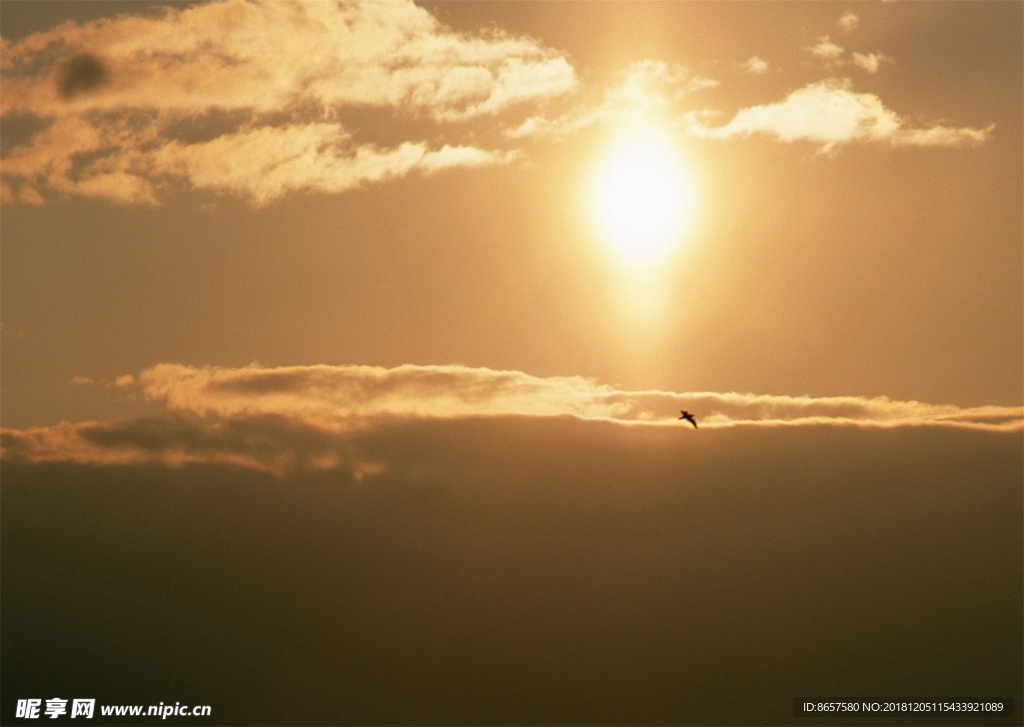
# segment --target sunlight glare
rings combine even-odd
[[[693,187],[676,147],[668,136],[659,129],[644,125],[628,130],[615,141],[612,149],[598,173],[593,196],[594,216],[603,235],[622,263],[637,266],[661,263],[678,241],[693,213]]]

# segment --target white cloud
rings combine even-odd
[[[631,64],[617,73],[599,101],[584,102],[556,118],[538,114],[527,119],[517,127],[507,131],[506,135],[512,138],[532,136],[565,136],[597,123],[606,123],[671,110],[675,103],[695,92],[720,86],[717,80],[698,75],[685,65],[671,65],[659,60],[645,59]]]
[[[209,463],[279,472],[295,468],[349,468],[356,477],[386,470],[387,462],[360,451],[358,443],[366,433],[414,422],[503,417],[550,419],[560,417],[624,426],[681,427],[676,415],[682,407],[696,414],[701,430],[732,427],[851,426],[875,428],[938,427],[998,432],[1024,431],[1024,407],[984,406],[971,408],[856,396],[817,397],[705,392],[624,391],[580,377],[537,377],[521,372],[459,366],[317,366],[224,368],[161,364],[145,370],[136,378],[126,375],[115,380],[118,387],[137,385],[146,397],[167,407],[168,416],[115,424],[88,422],[0,432],[3,458],[31,462],[68,461],[103,464],[160,463],[169,466]]]
[[[162,185],[183,181],[200,188],[243,195],[259,204],[300,188],[335,192],[409,173],[507,162],[515,150],[488,150],[460,143],[465,123],[536,105],[576,90],[576,72],[564,57],[532,40],[493,30],[470,34],[453,32],[411,1],[364,1],[285,3],[268,0],[223,0],[181,9],[171,7],[158,17],[118,17],[79,25],[69,23],[4,45],[0,112],[31,114],[49,124],[26,144],[10,151],[3,161],[3,202],[39,203],[44,190],[130,202],[156,203]],[[424,128],[423,133],[441,141],[431,144],[414,139],[385,145],[370,138],[355,138],[343,118],[354,110],[373,110],[413,128],[430,120],[444,129]],[[224,129],[214,138],[188,137],[188,122],[201,117],[210,126]]]
[[[859,24],[859,17],[851,11],[847,10],[837,21],[837,25],[845,32],[851,32],[857,28]]]
[[[314,101],[326,108],[360,106],[418,110],[442,118],[461,118],[493,113],[513,103],[565,93],[575,87],[575,74],[565,58],[527,38],[517,38],[498,31],[466,36],[447,29],[425,10],[403,0],[287,3],[264,0],[223,0],[182,9],[169,8],[161,17],[143,18],[124,16],[80,25],[66,24],[5,46],[3,111],[19,110],[43,116],[63,116],[69,109],[99,111],[136,108],[201,113],[214,109],[270,111],[294,107],[297,101]],[[56,82],[69,61],[87,57],[104,70],[106,79],[68,99]],[[51,58],[42,72],[28,71]]]
[[[268,127],[222,136],[207,142],[188,144],[170,142],[150,155],[148,162],[161,174],[186,178],[193,188],[235,192],[248,197],[259,204],[265,204],[293,191],[306,190],[341,192],[366,184],[403,176],[415,170],[430,173],[457,166],[479,166],[510,161],[514,154],[491,152],[472,147],[444,147],[432,151],[423,143],[406,142],[389,149],[370,144],[357,145],[339,124],[315,123],[295,126]]]
[[[877,73],[882,63],[885,62],[892,63],[893,59],[886,56],[880,52],[876,53],[862,54],[858,52],[853,52],[851,58],[851,62],[855,65],[869,73],[873,74]]]
[[[819,39],[817,44],[809,48],[810,52],[816,57],[825,60],[837,60],[845,50],[830,40],[829,36],[824,36]]]
[[[391,369],[369,366],[321,366],[265,368],[255,365],[237,369],[160,364],[143,371],[137,379],[147,397],[164,402],[170,410],[227,418],[260,414],[300,417],[304,422],[331,429],[344,430],[391,418],[439,418],[506,415],[545,416],[575,415],[585,418],[639,419],[651,418],[610,388],[579,377],[535,377],[521,372],[450,366],[422,366],[406,365]]]
[[[691,131],[698,136],[723,139],[738,135],[744,136],[759,133],[771,134],[783,142],[808,141],[820,144],[820,152],[830,153],[840,145],[853,142],[877,142],[900,146],[962,146],[983,143],[989,138],[993,125],[983,128],[957,128],[938,125],[926,128],[913,128],[893,111],[887,108],[875,94],[853,92],[850,80],[829,79],[795,90],[781,102],[740,109],[730,122],[720,127],[707,127],[695,116],[691,117]]]
[[[606,104],[611,106],[633,108],[644,104],[662,105],[671,99],[678,99],[698,90],[717,87],[720,82],[696,74],[686,66],[676,64],[670,65],[662,61],[648,59],[635,62],[616,75],[615,82],[605,95]]]
[[[756,75],[764,75],[769,69],[769,63],[757,56],[753,56],[739,66],[747,72]]]
[[[125,374],[117,377],[113,382],[104,378],[96,379],[87,376],[77,375],[71,378],[69,383],[78,386],[98,386],[109,389],[114,387],[121,388],[130,387],[136,383],[135,377],[131,374]]]
[[[698,411],[702,424],[709,427],[754,424],[854,423],[870,426],[919,425],[1024,427],[1022,407],[983,407],[971,409],[876,397],[801,397],[709,392],[624,391],[580,377],[537,377],[521,372],[459,366],[317,366],[268,368],[254,365],[237,369],[160,364],[143,371],[137,379],[147,397],[164,402],[170,410],[226,418],[254,415],[297,416],[308,424],[344,430],[386,418],[445,418],[475,416],[565,416],[630,423],[673,425],[679,407]]]

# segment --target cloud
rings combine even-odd
[[[656,60],[649,59],[635,62],[617,74],[613,85],[605,94],[606,105],[622,108],[634,108],[648,104],[660,106],[666,104],[668,99],[678,99],[698,90],[717,87],[720,82],[696,74],[686,66],[676,64],[672,65]]]
[[[124,388],[129,387],[136,383],[135,377],[131,374],[125,374],[117,377],[113,382],[103,378],[97,379],[87,376],[77,375],[71,378],[69,384],[77,386],[100,386],[106,388],[113,388],[111,387]]]
[[[294,191],[342,192],[366,184],[404,176],[415,170],[429,174],[451,167],[473,167],[512,161],[514,152],[492,152],[472,147],[448,145],[432,150],[422,143],[405,142],[392,148],[381,148],[374,144],[359,144],[337,123],[316,123],[281,127],[266,127],[219,137],[208,142],[188,144],[170,142],[152,155],[151,164],[159,173],[186,178],[193,188],[234,192],[248,197],[258,204],[265,204]]]
[[[518,126],[506,131],[506,135],[512,138],[535,136],[563,137],[597,123],[613,123],[622,119],[669,111],[676,102],[697,91],[720,86],[717,80],[698,75],[686,66],[649,59],[634,62],[615,74],[611,84],[603,93],[599,101],[584,101],[559,116],[536,115],[528,118]]]
[[[313,101],[325,108],[372,107],[419,111],[443,119],[459,119],[495,113],[515,103],[571,91],[577,81],[567,59],[527,38],[518,38],[496,30],[475,35],[459,34],[443,26],[430,13],[408,1],[283,3],[260,0],[224,0],[183,9],[168,8],[159,18],[120,16],[81,25],[66,24],[7,45],[4,62],[8,90],[1,108],[49,116],[63,116],[69,107],[59,92],[66,78],[87,79],[90,87],[109,75],[104,93],[80,98],[72,107],[77,110],[147,109],[201,114],[214,109],[269,111],[295,107],[297,101]],[[30,71],[56,52],[61,59],[39,71]]]
[[[390,369],[370,366],[314,366],[266,368],[254,365],[238,369],[215,367],[196,368],[175,364],[160,364],[144,371],[137,377],[146,397],[161,401],[172,411],[225,418],[263,414],[301,418],[304,422],[329,430],[342,431],[370,426],[381,420],[428,418],[437,419],[482,416],[574,416],[593,419],[649,420],[653,416],[612,388],[578,377],[536,377],[520,372],[458,366],[425,366],[405,365]]]
[[[769,70],[769,63],[757,56],[753,56],[741,64],[739,64],[742,69],[749,73],[756,75],[762,75]]]
[[[858,52],[854,52],[851,57],[851,62],[858,67],[872,74],[877,73],[882,63],[885,62],[892,63],[893,59],[886,56],[880,52],[876,53],[862,54]]]
[[[225,418],[254,415],[297,416],[310,425],[341,431],[369,425],[380,419],[453,418],[484,416],[566,416],[623,423],[674,425],[675,412],[681,407],[699,411],[704,427],[762,424],[850,423],[871,426],[918,425],[1018,428],[1024,409],[1001,407],[971,409],[892,400],[885,397],[802,397],[706,392],[624,391],[580,377],[537,377],[521,372],[459,366],[427,366],[405,365],[394,368],[363,366],[316,366],[265,368],[254,364],[245,368],[192,367],[175,364],[160,364],[143,371],[137,379],[147,397],[163,402],[172,411]]]
[[[157,17],[119,16],[80,25],[69,23],[4,45],[0,112],[33,115],[47,125],[27,143],[11,150],[3,160],[4,202],[41,202],[40,190],[104,198],[123,203],[157,203],[159,188],[178,182],[263,203],[297,190],[338,191],[419,171],[433,172],[452,167],[504,163],[515,155],[514,150],[487,150],[458,141],[471,133],[465,123],[533,107],[575,91],[578,82],[569,60],[533,40],[493,30],[470,34],[453,32],[411,1],[282,3],[265,0],[224,0],[185,8],[169,8]],[[345,118],[353,112],[381,114],[380,127],[397,122],[440,143],[414,140],[384,143],[363,126],[359,138]],[[199,120],[220,132],[205,139],[189,122]]]
[[[340,457],[350,448],[344,440],[303,426],[298,422],[255,417],[237,421],[217,421],[172,417],[164,417],[120,423],[87,422],[17,430],[0,430],[2,457],[8,461],[39,463],[65,462],[96,465],[130,465],[155,464],[174,468],[196,464],[205,464],[246,469],[278,474],[299,469],[327,469],[340,467],[344,461],[354,474],[375,471],[372,462],[361,463],[356,456]]]
[[[165,406],[168,416],[116,424],[90,422],[2,432],[2,457],[15,461],[132,464],[154,462],[170,466],[211,463],[278,473],[296,468],[347,468],[358,477],[387,470],[387,457],[359,450],[360,437],[409,423],[502,418],[549,420],[560,417],[615,426],[667,428],[680,427],[675,416],[681,407],[696,413],[702,431],[733,427],[848,426],[877,429],[912,427],[933,427],[998,432],[1024,431],[1024,407],[984,406],[972,408],[857,396],[811,397],[706,392],[624,391],[580,377],[537,377],[522,372],[460,366],[316,366],[224,368],[160,364],[142,371],[134,381],[126,376],[116,380],[117,387],[138,386],[145,397]]]
[[[108,80],[108,74],[106,69],[99,59],[87,53],[83,53],[71,57],[60,64],[57,69],[56,86],[59,94],[64,100],[69,100],[80,94],[93,91],[105,85]]]
[[[859,24],[859,17],[851,11],[847,10],[837,21],[837,25],[845,32],[851,32],[857,28]]]
[[[842,55],[844,49],[831,41],[829,36],[824,36],[819,39],[817,44],[809,48],[810,52],[816,57],[826,60],[836,60]]]
[[[842,428],[674,430],[560,419],[522,418],[409,423],[359,437],[358,446],[385,459],[392,468],[356,483],[341,470],[298,471],[279,477],[230,466],[115,466],[3,463],[4,659],[20,694],[48,694],[55,680],[131,700],[137,684],[170,684],[215,706],[221,724],[280,724],[792,724],[790,694],[823,693],[840,683],[852,693],[927,694],[936,682],[966,693],[979,684],[997,694],[1020,694],[1023,446],[1019,436],[951,430]],[[153,446],[145,438],[193,436],[189,429],[137,425],[130,446]],[[91,431],[106,448],[129,443],[128,431]],[[58,643],[75,645],[61,652],[39,646]]]
[[[851,64],[871,74],[877,73],[882,62],[893,63],[893,59],[880,52],[868,53],[853,52],[848,60],[842,58],[845,52],[844,48],[836,44],[827,35],[819,38],[816,44],[808,48],[815,57],[826,62],[826,67],[834,70]],[[845,32],[850,33],[857,27],[859,20],[857,16],[848,10],[837,23]]]
[[[737,135],[746,136],[757,133],[771,134],[783,142],[808,141],[820,144],[821,153],[830,153],[841,145],[854,142],[870,142],[887,143],[894,146],[931,146],[952,147],[976,145],[988,140],[994,125],[982,128],[934,126],[925,128],[913,128],[893,111],[885,107],[880,98],[874,94],[853,92],[849,79],[831,79],[808,85],[791,93],[781,102],[740,109],[729,123],[719,127],[708,127],[691,115],[691,132],[701,137],[724,139]]]

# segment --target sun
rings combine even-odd
[[[693,214],[694,198],[693,184],[679,151],[669,135],[661,128],[647,124],[628,128],[616,137],[595,178],[592,197],[593,215],[602,236],[621,262],[635,266],[644,266],[659,263],[676,247]]]

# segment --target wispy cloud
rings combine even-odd
[[[559,116],[533,115],[518,126],[507,131],[506,135],[513,138],[532,136],[563,137],[595,124],[602,123],[608,124],[652,113],[671,114],[677,103],[694,92],[719,86],[719,81],[698,74],[686,66],[649,59],[634,62],[617,73],[598,100],[583,101]]]
[[[663,105],[669,99],[681,99],[697,90],[718,87],[719,81],[698,75],[686,66],[677,64],[671,65],[661,61],[648,59],[632,63],[617,74],[613,85],[605,94],[605,104],[615,108],[632,109],[645,104]]]
[[[106,388],[110,388],[114,387],[121,388],[125,388],[131,386],[135,383],[135,377],[131,374],[125,374],[115,378],[113,382],[106,379],[95,379],[91,377],[79,375],[74,376],[69,380],[69,384],[76,386],[100,386]]]
[[[816,57],[825,60],[836,60],[843,54],[844,49],[830,40],[829,36],[822,36],[815,45],[809,48],[810,52]]]
[[[702,423],[709,427],[748,424],[856,423],[871,426],[915,425],[990,426],[1022,427],[1023,407],[984,407],[971,409],[876,397],[803,397],[707,392],[624,391],[580,377],[536,377],[523,372],[459,366],[403,366],[392,368],[365,366],[318,366],[267,368],[254,365],[242,368],[192,367],[175,364],[161,364],[142,371],[138,379],[144,393],[174,411],[226,418],[251,415],[299,416],[309,424],[345,430],[384,418],[446,418],[474,416],[568,416],[625,423],[672,424],[680,406],[700,412]]]
[[[103,464],[156,462],[171,466],[205,462],[280,472],[293,467],[348,467],[358,476],[386,469],[386,461],[360,453],[357,440],[367,433],[406,423],[493,417],[544,418],[564,417],[623,426],[678,427],[677,412],[681,407],[696,413],[702,430],[731,427],[852,426],[875,428],[940,427],[999,432],[1024,431],[1024,407],[988,406],[967,408],[919,402],[849,396],[826,397],[762,395],[747,393],[624,391],[580,377],[537,377],[521,372],[459,366],[303,366],[270,368],[254,365],[241,368],[204,367],[162,364],[144,370],[137,378],[118,378],[117,386],[138,386],[146,397],[168,408],[168,416],[116,424],[91,422],[2,432],[3,457],[29,462],[68,461]]]
[[[746,61],[738,65],[746,72],[756,75],[764,75],[769,69],[769,63],[765,60],[757,56],[752,56]]]
[[[262,204],[300,188],[333,192],[418,171],[507,162],[515,154],[458,143],[464,122],[542,103],[576,89],[576,74],[566,58],[532,40],[493,30],[464,35],[446,28],[425,10],[405,1],[352,0],[348,2],[281,3],[265,0],[224,0],[182,9],[170,8],[158,17],[118,17],[80,25],[66,24],[3,46],[1,112],[33,115],[47,126],[4,158],[4,201],[38,203],[44,190],[130,202],[156,203],[160,186],[176,183],[244,196]],[[437,145],[413,139],[397,144],[357,137],[345,120],[349,112],[370,110],[420,129],[432,139],[450,137]],[[183,132],[182,120],[198,120],[221,131],[210,139]]]
[[[59,462],[100,465],[124,465],[157,464],[169,467],[179,467],[195,464],[210,464],[278,473],[299,469],[328,469],[346,465],[354,474],[373,472],[377,468],[371,460],[359,457],[345,439],[302,425],[300,421],[253,417],[236,421],[219,421],[174,417],[165,417],[118,423],[86,422],[16,430],[0,429],[0,453],[5,460],[36,463]]]
[[[857,28],[859,24],[859,18],[856,14],[849,10],[846,10],[836,23],[843,31],[848,33],[851,32]]]
[[[404,176],[413,171],[429,174],[451,167],[472,167],[507,162],[515,157],[515,152],[493,152],[469,146],[446,146],[432,150],[424,143],[405,142],[392,148],[381,148],[371,143],[358,144],[338,123],[312,123],[279,127],[267,127],[221,136],[208,142],[188,144],[171,141],[152,154],[152,167],[156,172],[186,178],[193,188],[233,192],[249,197],[259,204],[265,204],[293,191],[310,190],[325,192],[341,192],[366,184]]]
[[[819,144],[821,153],[830,153],[841,145],[856,142],[876,142],[899,146],[927,146],[954,147],[981,144],[990,137],[994,124],[983,128],[935,126],[916,128],[885,106],[876,94],[855,92],[849,79],[831,79],[808,85],[791,93],[781,102],[740,109],[729,123],[718,127],[708,127],[692,116],[691,132],[699,136],[722,139],[759,133],[769,134],[784,142],[807,141]]]
[[[880,52],[864,53],[855,51],[845,58],[846,49],[832,41],[829,35],[820,36],[816,44],[807,48],[813,56],[824,63],[825,68],[834,73],[840,68],[853,66],[874,75],[878,72],[882,63],[893,63],[894,59]],[[859,24],[859,17],[848,10],[836,23],[847,34],[852,32]]]
[[[42,128],[8,150],[0,170],[0,202],[40,205],[54,194],[100,198],[124,204],[158,204],[166,189],[179,187],[238,196],[260,206],[301,191],[336,193],[413,174],[430,175],[448,169],[508,164],[522,153],[508,144],[530,137],[563,137],[589,127],[652,112],[681,120],[710,117],[686,108],[693,93],[720,85],[685,66],[652,59],[637,61],[616,74],[607,88],[582,89],[568,58],[535,40],[494,29],[457,33],[408,0],[283,3],[270,0],[221,0],[144,17],[120,16],[79,25],[70,22],[1,47],[0,113],[32,117]],[[850,141],[885,141],[896,145],[951,146],[981,143],[993,128],[912,127],[871,94],[853,93],[848,82],[831,79],[801,88],[779,103],[744,108],[725,126],[690,125],[696,135],[715,139],[764,131],[786,141],[805,139],[819,143],[825,152]],[[807,50],[833,70],[851,66],[873,74],[891,59],[880,52],[850,54],[825,35]],[[738,66],[750,74],[766,74],[769,63],[755,55]],[[847,12],[838,25],[852,30],[855,16]]]
[[[885,55],[880,52],[864,54],[855,51],[851,56],[851,62],[856,66],[872,74],[877,73],[882,63],[892,63],[893,59]]]
[[[265,368],[255,365],[237,369],[160,364],[142,372],[138,378],[145,396],[162,402],[173,411],[225,418],[263,414],[290,417],[297,416],[310,424],[340,431],[369,426],[382,420],[482,416],[577,416],[582,418],[636,420],[649,419],[653,416],[612,388],[578,377],[536,377],[520,372],[458,366],[425,366],[405,365],[394,368],[366,366],[316,366]]]

